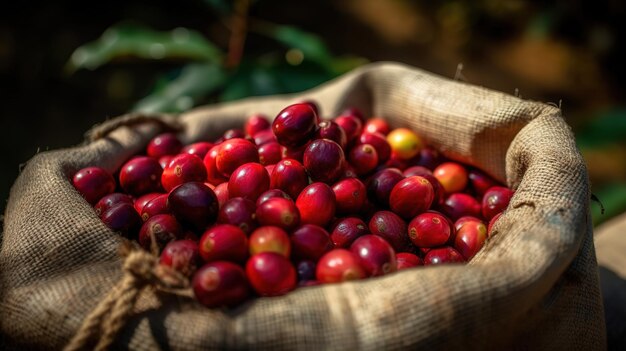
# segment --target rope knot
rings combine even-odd
[[[136,248],[126,242],[120,248],[120,254],[124,257],[123,268],[124,276],[83,322],[79,330],[65,348],[65,351],[74,351],[90,349],[91,343],[96,337],[100,336],[94,349],[98,351],[107,350],[112,344],[117,334],[125,324],[133,309],[140,292],[146,285],[152,285],[164,289],[179,289],[188,287],[189,281],[185,276],[168,266],[160,265],[157,257],[141,249]]]

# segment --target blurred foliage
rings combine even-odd
[[[594,192],[594,194],[598,199],[599,203],[592,202],[591,207],[591,212],[594,226],[606,221],[622,213],[626,210],[626,184],[622,183],[612,183],[604,186]],[[604,208],[604,212],[603,214],[602,208]]]
[[[524,0],[447,0],[436,2],[404,0],[358,0],[306,2],[302,3],[246,0],[203,0],[198,3],[215,15],[211,22],[196,31],[180,27],[170,31],[158,31],[135,24],[124,23],[108,28],[99,39],[77,48],[66,67],[68,72],[98,67],[118,61],[163,62],[163,75],[154,78],[155,82],[148,95],[136,103],[134,110],[179,112],[204,103],[235,100],[246,97],[303,91],[367,62],[359,56],[335,56],[327,44],[364,55],[374,60],[398,60],[451,77],[460,61],[465,68],[463,75],[469,82],[543,101],[563,101],[564,114],[574,130],[579,147],[588,164],[593,191],[606,207],[606,213],[601,215],[597,204],[592,204],[594,224],[604,221],[626,209],[626,127],[626,108],[623,102],[626,71],[622,68],[626,52],[626,28],[622,25],[626,4],[619,2],[535,2]],[[238,56],[236,51],[238,39],[244,54]],[[298,27],[282,24],[290,21],[298,23]],[[305,31],[305,27],[314,29],[320,35]]]
[[[578,145],[588,165],[590,177],[600,183],[593,185],[593,191],[606,210],[603,214],[599,205],[592,205],[592,213],[594,224],[599,224],[621,213],[626,211],[626,185],[623,181],[626,177],[626,109],[613,108],[596,114],[593,118],[579,127],[576,136]]]
[[[234,1],[205,0],[205,4],[214,10],[230,26],[231,36],[228,49],[224,50],[199,33],[185,28],[179,28],[166,32],[157,31],[136,24],[126,23],[115,25],[106,30],[99,39],[81,46],[75,50],[66,66],[67,71],[71,73],[81,69],[92,70],[110,62],[122,59],[159,60],[181,62],[185,65],[159,77],[150,94],[136,103],[133,110],[144,112],[182,112],[202,103],[218,100],[227,101],[247,97],[297,92],[311,88],[365,63],[365,58],[333,55],[320,37],[293,26],[281,25],[258,19],[250,19],[247,15],[249,2],[245,0]],[[244,51],[243,57],[239,57],[237,45],[243,46],[246,40],[256,40],[258,36],[269,38],[277,45],[260,54],[248,54]]]
[[[177,28],[169,32],[158,32],[142,26],[127,23],[114,26],[106,30],[100,38],[93,42],[84,45],[75,50],[68,63],[67,69],[70,73],[83,68],[92,70],[115,59],[127,57],[158,60],[163,59],[175,59],[201,61],[216,63],[222,61],[222,51],[198,33],[184,28]]]

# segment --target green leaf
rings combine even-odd
[[[66,68],[70,73],[83,68],[92,70],[115,59],[122,57],[133,57],[156,60],[167,59],[183,59],[216,63],[221,62],[223,54],[220,49],[210,42],[199,33],[185,28],[177,28],[168,32],[160,32],[141,26],[130,24],[120,24],[107,29],[100,38],[95,41],[86,44],[76,49],[71,56]]]
[[[594,190],[594,193],[605,208],[605,213],[601,214],[601,206],[593,202],[591,204],[591,211],[594,225],[597,225],[626,211],[626,184],[620,183],[613,183],[605,186],[598,190]]]
[[[589,122],[577,129],[576,137],[578,145],[582,148],[597,148],[609,144],[626,140],[626,109],[620,108],[616,108],[607,111],[596,116]]]
[[[161,89],[146,97],[141,100],[134,106],[134,110],[147,113],[162,112],[182,112],[196,105],[200,99],[223,87],[227,80],[228,75],[222,66],[215,64],[201,64],[197,63],[187,65],[181,70],[180,74]]]

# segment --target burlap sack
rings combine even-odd
[[[165,123],[176,121],[183,126],[182,139],[192,141],[215,137],[228,128],[239,126],[250,113],[261,112],[272,116],[291,101],[316,99],[325,115],[331,116],[350,104],[387,119],[395,126],[410,126],[447,156],[476,165],[517,190],[509,208],[495,226],[496,234],[470,264],[415,269],[375,279],[299,289],[283,297],[257,299],[235,310],[207,309],[187,298],[144,290],[113,348],[182,350],[191,349],[311,349],[370,350],[418,348],[453,349],[604,349],[605,331],[591,224],[588,213],[589,185],[585,165],[575,145],[572,133],[557,108],[435,76],[423,71],[396,64],[371,64],[311,91],[295,96],[256,98],[193,110],[175,119],[164,116]],[[6,213],[4,239],[0,256],[1,276],[0,328],[10,348],[62,349],[87,315],[122,276],[118,251],[121,237],[107,229],[68,181],[74,171],[92,164],[114,171],[133,154],[143,149],[150,138],[162,129],[162,125],[137,121],[132,118],[109,121],[92,133],[93,141],[81,146],[38,154],[28,164],[13,186]]]

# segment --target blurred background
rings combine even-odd
[[[0,180],[1,210],[22,164],[39,151],[75,145],[83,140],[83,135],[92,125],[130,110],[159,111],[181,111],[199,104],[238,99],[247,96],[293,92],[307,89],[369,61],[392,60],[414,65],[447,77],[455,77],[459,63],[463,66],[461,78],[471,83],[532,99],[560,104],[588,162],[594,191],[607,210],[602,216],[598,204],[592,204],[595,224],[626,210],[626,179],[625,30],[626,3],[619,1],[525,1],[521,0],[439,1],[378,0],[314,1],[243,0],[129,1],[84,2],[63,0],[24,5],[6,1],[0,14],[0,125],[3,162]]]
[[[239,99],[248,96],[295,92],[308,89],[370,61],[396,60],[445,76],[531,99],[560,105],[588,164],[594,193],[607,210],[602,215],[598,203],[592,203],[593,220],[596,225],[626,211],[626,25],[626,2],[614,0],[577,1],[471,0],[414,1],[402,0],[287,1],[271,0],[192,0],[176,1],[154,0],[116,0],[89,2],[61,0],[42,3],[6,1],[0,6],[0,139],[3,161],[0,174],[0,214],[4,211],[10,188],[23,164],[39,151],[68,147],[82,142],[84,133],[94,124],[132,110],[178,112],[200,104]],[[626,281],[602,267],[600,271],[608,324],[615,326],[609,331],[610,349],[621,349],[626,341]],[[617,231],[623,236],[625,228]]]

